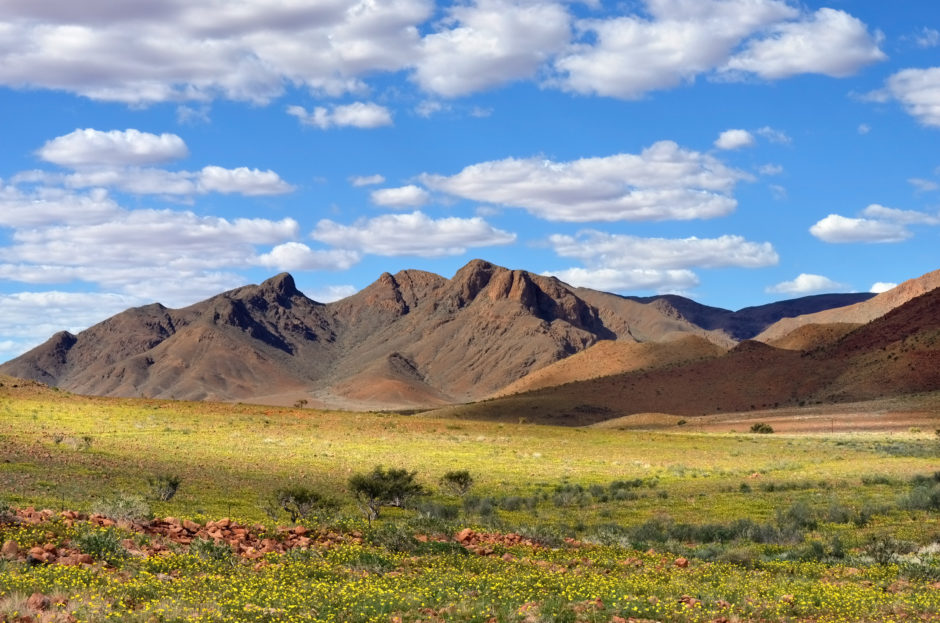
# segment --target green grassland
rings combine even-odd
[[[679,426],[660,432],[562,428],[513,423],[475,422],[378,413],[346,413],[243,405],[89,398],[41,390],[0,393],[0,505],[94,512],[114,508],[115,500],[148,496],[148,478],[170,474],[180,478],[179,492],[169,501],[146,500],[152,515],[190,518],[200,522],[226,517],[272,527],[288,519],[266,515],[264,507],[277,489],[301,484],[338,500],[340,510],[305,520],[312,528],[364,535],[359,541],[267,555],[262,561],[241,559],[217,548],[175,548],[170,555],[122,558],[84,568],[0,560],[0,621],[31,615],[24,599],[36,591],[59,599],[46,620],[213,621],[614,621],[632,618],[665,621],[839,621],[940,620],[940,486],[934,474],[940,467],[940,438],[931,430],[894,434],[799,435],[690,432]],[[350,476],[378,465],[410,470],[430,494],[416,500],[417,508],[387,509],[369,526],[346,487]],[[0,520],[0,542],[13,539],[23,548],[48,541],[89,543],[90,526],[53,521],[38,527]],[[524,535],[540,545],[494,545],[491,555],[472,554],[455,542],[438,542],[464,528]],[[463,499],[441,490],[439,478],[448,470],[468,470],[476,482]],[[415,541],[414,535],[433,535],[431,542]],[[108,527],[105,540],[122,529]]]

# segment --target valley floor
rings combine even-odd
[[[845,411],[735,414],[652,430],[572,428],[241,405],[85,398],[30,385],[14,388],[0,387],[0,618],[4,621],[711,621],[940,621],[940,439],[932,397],[914,398],[914,416],[890,430],[843,431],[832,423],[884,420],[891,405],[845,406]],[[369,523],[350,492],[349,478],[379,465],[405,469],[427,493]],[[336,500],[292,519],[277,506],[276,492],[299,486]],[[474,480],[467,494],[458,497],[441,483],[443,475],[465,469]],[[157,485],[176,478],[180,489],[163,502]],[[757,417],[773,426],[774,434],[748,433]]]

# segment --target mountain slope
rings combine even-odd
[[[651,370],[637,371],[547,388],[475,404],[446,407],[437,412],[444,416],[515,421],[521,417],[530,421],[566,425],[583,425],[638,413],[665,413],[684,417],[790,405],[852,401],[940,390],[940,289],[935,289],[898,307],[882,317],[857,328],[825,347],[803,352],[776,348],[756,341],[744,341],[721,357]]]
[[[516,391],[647,367],[649,374],[666,374],[662,366],[700,365],[702,379],[714,376],[707,365],[687,360],[713,356],[737,343],[728,333],[734,318],[749,318],[748,322],[767,322],[786,310],[806,309],[807,301],[785,302],[741,313],[705,307],[682,297],[655,297],[645,301],[567,285],[555,278],[501,267],[474,259],[449,279],[416,269],[386,274],[358,293],[335,303],[321,304],[304,296],[286,272],[259,284],[235,289],[179,310],[155,304],[124,311],[76,335],[62,332],[28,353],[0,366],[0,373],[39,381],[78,393],[121,396],[251,401],[291,404],[303,398],[311,404],[349,408],[416,408],[483,399],[509,387]],[[844,297],[815,298],[811,305],[838,304]],[[564,360],[600,343],[600,347],[568,362]]]

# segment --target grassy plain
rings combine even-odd
[[[261,504],[278,488],[298,484],[314,488],[342,502],[338,514],[309,522],[314,530],[328,522],[338,533],[363,535],[361,542],[327,545],[247,561],[210,547],[194,552],[178,546],[167,555],[123,558],[89,567],[31,566],[16,560],[0,561],[0,621],[33,615],[24,602],[34,592],[57,596],[61,603],[45,614],[64,620],[217,621],[615,621],[632,618],[666,621],[839,621],[940,620],[940,487],[933,473],[940,469],[940,438],[930,429],[893,433],[767,434],[689,431],[684,425],[658,431],[588,429],[224,404],[85,398],[40,389],[7,387],[0,395],[0,498],[12,506],[93,511],[122,496],[147,494],[149,477],[170,473],[182,479],[178,494],[167,502],[149,501],[153,514],[206,521],[227,517],[274,527]],[[345,487],[350,476],[377,465],[406,468],[430,491],[418,510],[388,509],[369,527]],[[71,543],[94,528],[55,521],[37,526],[0,522],[0,541],[17,540],[21,548],[45,542]],[[494,544],[489,555],[472,554],[455,542],[415,541],[414,534],[450,537],[463,528],[527,536],[543,546]],[[438,478],[451,469],[468,469],[476,481],[468,497],[461,500],[440,490]]]

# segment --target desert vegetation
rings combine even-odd
[[[241,405],[85,398],[45,391],[6,394],[0,400],[0,545],[0,620],[121,621],[770,621],[934,620],[940,617],[940,499],[939,446],[933,432],[809,435],[694,432],[688,425],[661,432],[582,429]],[[74,446],[55,439],[86,437],[92,442]]]

